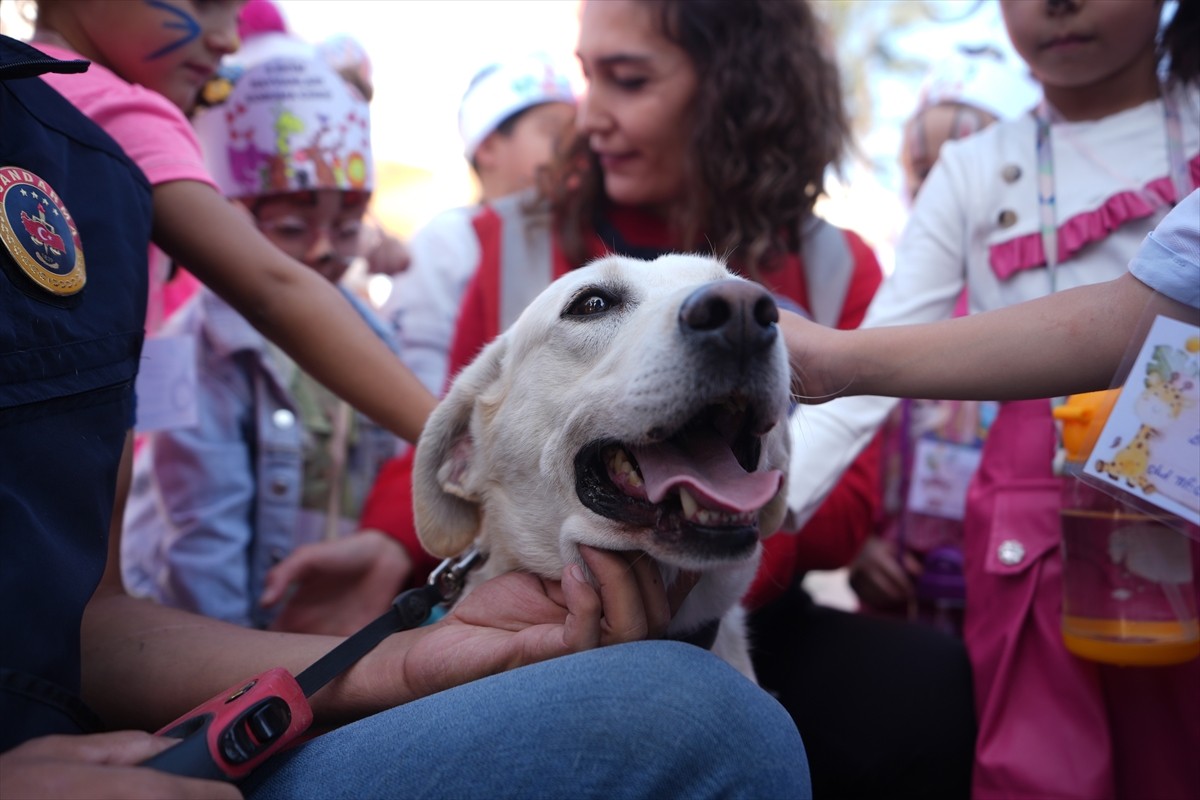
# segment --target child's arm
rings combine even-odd
[[[410,442],[415,442],[436,400],[363,321],[333,285],[313,271],[283,254],[254,227],[247,215],[238,211],[210,186],[194,181],[175,181],[157,185],[153,190],[154,242],[224,298],[266,336],[290,354],[301,367],[368,416]]]
[[[1151,313],[1166,313],[1194,320],[1197,312],[1162,296],[1128,273],[1114,280],[1073,289],[1004,308],[937,323],[832,332],[789,314],[784,315],[783,328],[793,363],[803,383],[801,399],[821,400],[843,395],[874,395],[944,399],[980,399],[1005,400],[1049,397],[1109,388],[1115,373],[1144,321],[1152,319]]]

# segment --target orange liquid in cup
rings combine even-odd
[[[1189,622],[1134,622],[1126,620],[1098,619],[1064,616],[1062,634],[1066,648],[1073,654],[1090,660],[1124,666],[1162,666],[1182,663],[1200,656],[1200,627],[1194,619]]]
[[[1075,509],[1062,510],[1064,601],[1062,627],[1063,642],[1071,653],[1090,660],[1124,666],[1161,666],[1182,663],[1200,656],[1200,634],[1192,575],[1175,575],[1175,582],[1159,582],[1138,574],[1110,553],[1110,536],[1151,537],[1162,528],[1150,517],[1122,512]],[[1190,572],[1193,543],[1181,536],[1167,553],[1169,561]]]

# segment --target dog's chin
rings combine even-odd
[[[639,489],[636,463],[630,462],[630,470],[624,473],[613,468],[613,462],[629,460],[628,451],[614,441],[600,440],[588,444],[577,453],[575,460],[576,493],[582,504],[592,512],[617,523],[630,537],[630,545],[647,552],[659,560],[686,568],[697,568],[707,564],[731,562],[749,558],[755,551],[760,538],[758,510],[737,512],[699,507],[683,498],[679,491],[672,491],[658,503],[651,502]]]

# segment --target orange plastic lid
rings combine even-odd
[[[1090,452],[1120,392],[1118,388],[1103,391],[1072,395],[1067,398],[1066,402],[1053,408],[1053,417],[1061,423],[1061,437],[1068,461],[1080,462],[1085,459]]]

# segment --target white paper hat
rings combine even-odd
[[[374,181],[368,104],[310,47],[288,37],[256,36],[247,52],[221,67],[233,86],[223,101],[201,111],[193,122],[210,172],[224,195],[234,198],[323,189],[370,191]]]
[[[1041,99],[1041,87],[1026,72],[1007,63],[1000,54],[989,51],[976,53],[960,52],[937,63],[924,80],[921,90],[918,110],[944,103],[957,103],[981,109],[1000,119],[1012,119],[1031,109]]]
[[[479,144],[505,120],[517,112],[535,105],[551,102],[563,102],[575,104],[576,99],[567,76],[544,55],[536,54],[509,62],[489,65],[478,72],[472,80],[461,101],[459,112],[459,128],[466,158],[471,160]]]

